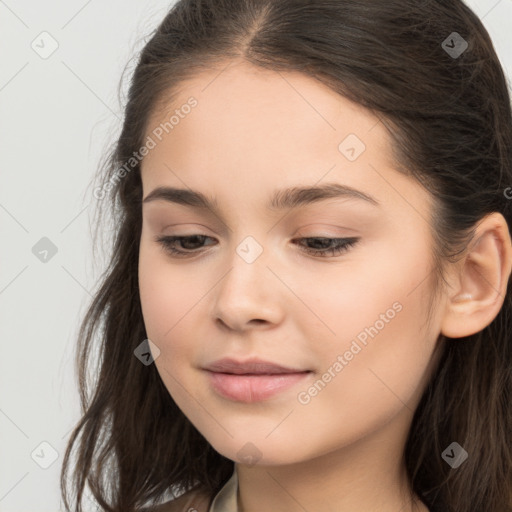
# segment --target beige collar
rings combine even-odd
[[[208,512],[238,512],[237,500],[238,488],[238,481],[236,468],[235,468],[231,477],[230,478],[216,495],[210,507]]]

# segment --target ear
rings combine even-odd
[[[490,324],[498,314],[504,301],[512,266],[512,245],[507,222],[499,212],[493,212],[482,219],[477,225],[474,238],[458,266],[458,275],[455,279],[455,292],[451,292],[447,298],[444,314],[441,325],[441,334],[451,338],[457,338],[472,335],[482,330]]]

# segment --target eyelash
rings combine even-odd
[[[294,240],[328,240],[337,242],[336,247],[325,249],[313,249],[306,246],[303,250],[308,254],[320,257],[332,257],[340,255],[346,252],[358,242],[360,237],[342,238],[314,237],[305,237]],[[194,250],[188,251],[177,250],[174,244],[183,240],[198,238],[201,239],[212,238],[205,235],[189,235],[187,236],[161,236],[156,238],[156,241],[161,244],[168,253],[176,257],[188,257],[198,253],[199,252]]]

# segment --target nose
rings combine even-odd
[[[215,321],[221,328],[238,331],[255,328],[268,328],[279,324],[284,317],[285,286],[276,276],[277,272],[272,267],[268,251],[260,246],[252,237],[248,237],[238,245],[227,262],[228,269],[218,284],[212,291],[213,295],[213,317]]]

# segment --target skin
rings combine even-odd
[[[426,322],[432,275],[430,219],[431,197],[418,183],[398,172],[392,157],[389,135],[377,118],[313,79],[297,73],[277,73],[256,68],[239,60],[184,81],[166,112],[179,108],[192,94],[199,103],[146,156],[142,164],[143,198],[160,185],[198,190],[217,199],[221,214],[158,200],[144,204],[139,267],[140,296],[148,338],[161,350],[155,362],[165,386],[182,411],[218,452],[235,461],[239,479],[239,511],[395,511],[429,510],[420,500],[411,500],[402,454],[414,411],[437,360],[433,356],[440,333],[457,338],[480,331],[494,319],[501,307],[511,269],[511,244],[506,222],[498,213],[485,218],[476,231],[479,243],[449,270],[448,285],[436,302],[430,325]],[[227,355],[242,360],[255,356],[286,366],[312,370],[302,382],[264,402],[246,403],[229,400],[214,392],[203,366]],[[270,211],[264,205],[275,190],[291,186],[320,185],[328,182],[349,185],[376,198],[378,207],[357,199],[330,199],[285,211]],[[307,391],[350,347],[355,338],[397,303],[400,309],[307,404],[299,402],[298,393]],[[314,256],[292,241],[300,237],[359,237],[359,242],[338,256]],[[177,248],[197,247],[195,255],[187,258],[173,257],[155,240],[157,236],[195,234],[210,236],[204,243]],[[348,134],[356,134],[367,148],[355,161],[349,161],[337,148]],[[248,263],[235,252],[246,236],[252,236],[264,250],[254,262]],[[249,442],[256,448],[257,464],[246,464],[240,457]],[[161,112],[152,116],[147,134],[170,116]],[[473,298],[461,301],[456,298],[469,292]]]

